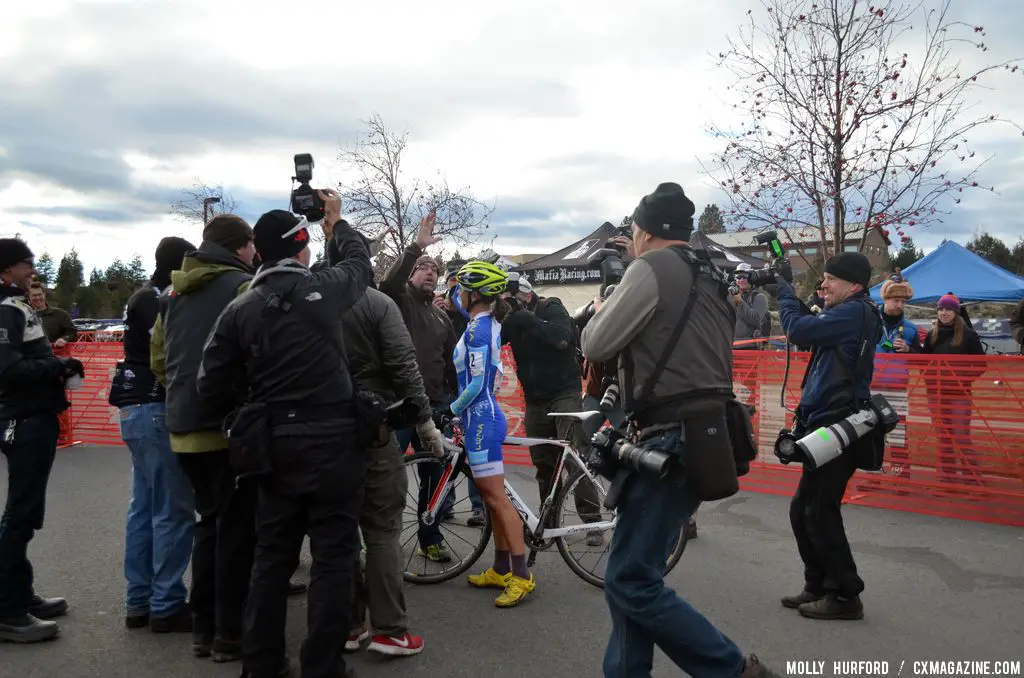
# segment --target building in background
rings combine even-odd
[[[779,236],[788,247],[788,252],[795,274],[800,275],[805,274],[810,265],[822,260],[820,230],[811,226],[794,228],[779,229]],[[715,242],[736,252],[761,260],[763,266],[769,258],[765,246],[756,244],[755,239],[760,231],[752,230],[734,230],[712,235]],[[862,251],[871,263],[873,271],[877,273],[888,270],[889,258],[888,252],[891,242],[878,228],[872,228],[869,232]],[[864,231],[863,226],[851,225],[845,235],[844,251],[858,251]],[[828,233],[827,244],[832,245],[831,233]]]

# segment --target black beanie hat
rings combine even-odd
[[[21,262],[34,259],[34,255],[25,242],[17,238],[0,238],[0,271],[3,271]]]
[[[642,198],[632,216],[633,222],[636,226],[653,235],[667,240],[689,240],[693,230],[694,203],[687,198],[681,186],[677,183],[667,182],[658,185],[654,192]]]
[[[253,230],[246,221],[237,215],[229,214],[222,214],[212,218],[203,231],[203,241],[214,243],[234,252],[236,250],[246,246],[254,237]]]
[[[861,284],[866,290],[869,285],[871,274],[871,265],[866,256],[858,252],[843,252],[830,258],[825,265],[825,272],[833,276],[849,282]]]
[[[263,214],[254,226],[254,238],[256,249],[263,262],[292,258],[308,246],[310,241],[308,230],[308,222],[288,211],[282,210],[273,210]]]
[[[173,236],[162,238],[156,247],[155,254],[156,270],[161,271],[168,271],[179,270],[182,265],[184,257],[189,253],[195,251],[196,247],[188,241],[182,238]]]

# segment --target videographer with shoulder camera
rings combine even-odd
[[[802,397],[796,411],[796,426],[790,437],[798,439],[820,427],[832,425],[861,410],[869,400],[876,346],[882,335],[880,315],[867,293],[871,272],[870,261],[861,253],[844,251],[826,261],[821,291],[826,308],[816,315],[798,299],[790,283],[783,279],[778,280],[781,325],[791,343],[811,347],[812,354],[802,386]],[[882,449],[875,436],[868,435],[855,440],[836,457],[820,465],[806,462],[790,510],[791,524],[804,565],[804,591],[782,599],[783,606],[797,609],[802,616],[817,619],[861,619],[864,611],[859,596],[864,589],[845,532],[840,507],[848,483],[858,467],[875,471],[881,467]]]
[[[509,343],[515,360],[516,374],[523,391],[525,403],[524,423],[526,436],[568,441],[577,449],[585,451],[586,445],[576,422],[566,417],[549,417],[550,413],[579,412],[582,406],[582,385],[580,368],[575,349],[575,334],[573,321],[560,299],[541,297],[534,292],[532,285],[525,276],[517,275],[513,289],[503,296],[513,309],[501,327],[502,344]],[[553,445],[536,445],[529,448],[542,501],[548,497],[562,449]],[[589,483],[580,486],[575,500],[582,519],[586,522],[600,521],[598,496]],[[588,545],[599,546],[604,543],[600,533],[587,535]]]
[[[285,651],[286,600],[290,576],[297,566],[304,537],[308,532],[313,560],[308,598],[308,630],[302,653],[302,674],[323,676],[344,674],[343,646],[348,633],[355,558],[359,550],[358,528],[366,464],[364,423],[346,358],[341,318],[363,295],[373,274],[366,241],[340,217],[341,201],[334,191],[320,190],[326,214],[323,226],[331,268],[311,272],[308,221],[287,211],[273,210],[263,215],[254,226],[254,242],[263,262],[247,291],[229,304],[217,321],[205,346],[196,386],[202,403],[240,405],[225,422],[234,474],[258,480],[256,519],[257,543],[244,619],[243,660],[245,675],[255,678],[279,675],[287,666]]]
[[[624,479],[618,490],[618,518],[606,569],[605,591],[612,618],[612,632],[604,658],[605,678],[624,678],[650,674],[655,643],[682,669],[694,676],[763,676],[771,674],[752,654],[749,658],[705,617],[665,585],[663,575],[666,558],[677,536],[701,501],[723,498],[738,491],[737,470],[727,413],[735,401],[732,391],[732,343],[736,309],[729,300],[727,276],[689,245],[695,207],[677,183],[663,183],[641,200],[633,215],[633,241],[638,258],[630,264],[614,294],[605,302],[595,299],[596,314],[582,332],[582,348],[586,359],[602,362],[619,355],[619,381],[635,439],[628,442],[619,435],[613,444],[601,444],[596,434],[594,454],[606,468],[600,473]]]
[[[736,308],[737,319],[734,336],[734,341],[742,341],[767,337],[770,333],[770,319],[767,296],[759,290],[751,286],[749,279],[750,273],[754,268],[748,263],[742,263],[737,266],[734,276],[736,284],[736,293],[732,295],[732,301]],[[750,342],[735,346],[736,350],[760,350],[766,347],[763,342]]]

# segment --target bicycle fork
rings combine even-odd
[[[444,468],[441,476],[433,490],[425,508],[419,517],[421,523],[426,526],[433,526],[435,522],[439,507],[442,506],[448,495],[454,486],[454,483],[450,483],[455,471],[455,464],[448,464]]]

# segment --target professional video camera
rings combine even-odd
[[[882,394],[875,394],[864,408],[829,426],[819,428],[798,439],[787,429],[782,430],[776,442],[774,452],[783,464],[800,461],[811,469],[816,469],[833,460],[852,444],[866,435],[876,433],[880,427],[886,435],[898,425],[899,416]]]
[[[305,216],[309,222],[316,222],[322,220],[325,214],[325,206],[316,189],[309,186],[313,176],[314,159],[311,154],[297,154],[294,156],[295,174],[292,179],[300,184],[291,191],[291,212]]]
[[[575,310],[573,314],[573,319],[577,332],[582,332],[589,321],[595,314],[594,302],[592,301]],[[606,287],[601,294],[602,300],[607,300],[617,288],[617,285],[613,284]]]
[[[606,296],[606,291],[608,287],[619,283],[625,273],[626,265],[623,258],[627,250],[624,246],[620,245],[614,241],[615,237],[623,236],[631,238],[631,233],[627,226],[621,226],[616,228],[611,237],[605,241],[602,248],[591,255],[588,267],[592,269],[601,270],[601,297]]]
[[[751,286],[760,287],[775,284],[779,275],[791,284],[793,280],[793,273],[791,263],[785,255],[785,251],[776,231],[768,231],[757,236],[756,242],[761,245],[767,245],[771,261],[765,268],[749,271],[748,280]]]

